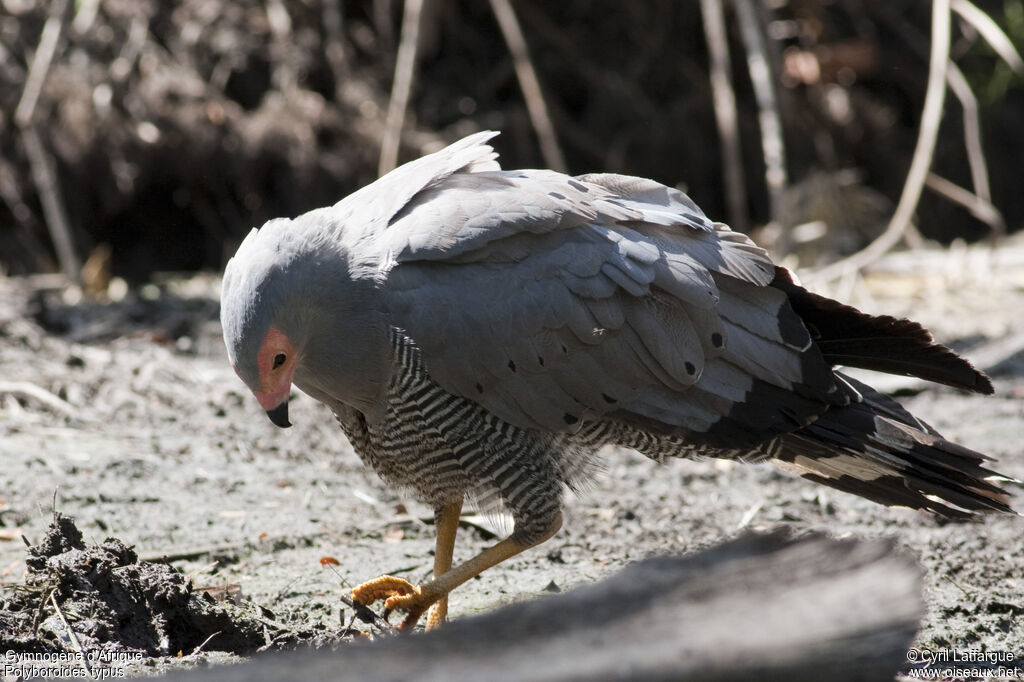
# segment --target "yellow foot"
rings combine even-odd
[[[404,579],[391,576],[381,576],[353,588],[352,593],[353,600],[367,606],[381,599],[385,599],[385,615],[396,610],[404,610],[408,615],[398,628],[403,631],[412,631],[422,614],[438,600],[439,596],[425,594],[420,586],[413,585]],[[444,617],[442,613],[438,619],[432,609],[428,622],[428,628],[436,627]]]

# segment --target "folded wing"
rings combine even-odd
[[[850,400],[782,291],[770,286],[776,271],[768,256],[745,237],[709,220],[686,195],[649,180],[615,175],[567,176],[549,171],[457,172],[427,186],[393,216],[383,238],[391,255],[383,287],[393,321],[417,343],[432,378],[449,391],[478,402],[501,419],[520,427],[569,433],[588,420],[607,417],[661,433],[708,439],[730,446],[750,445],[809,423],[829,406]]]

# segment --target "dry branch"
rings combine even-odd
[[[775,83],[770,67],[770,61],[757,9],[752,0],[735,0],[736,13],[747,56],[748,69],[754,93],[758,104],[763,156],[765,165],[765,180],[770,200],[772,221],[777,219],[782,196],[788,180],[786,165],[786,153]]]
[[[78,282],[80,278],[80,262],[74,248],[70,227],[70,223],[57,179],[53,158],[45,148],[34,124],[30,123],[22,128],[22,138],[31,169],[33,180],[39,194],[46,223],[55,247],[62,271],[71,282]]]
[[[401,135],[413,83],[416,58],[419,47],[424,0],[405,0],[401,37],[396,59],[395,71],[378,166],[378,174],[383,175],[397,166]]]
[[[387,635],[397,635],[398,631],[391,623],[380,616],[367,606],[357,602],[343,594],[338,597],[340,601],[353,611],[355,617],[365,622],[374,626]]]
[[[556,136],[535,69],[534,69],[521,28],[509,0],[490,0],[490,5],[511,53],[513,64],[527,107],[530,118],[538,137],[542,154],[546,164],[551,169],[564,172],[568,169]]]
[[[89,659],[82,647],[77,635],[70,625],[59,605],[55,596],[56,588],[49,593],[49,600],[65,629],[69,639],[78,655],[78,660],[81,665],[90,679],[96,679],[95,673],[93,672],[89,663]]]
[[[734,229],[745,231],[747,227],[747,205],[735,93],[731,76],[731,67],[722,0],[701,0],[701,8],[705,37],[709,54],[709,78],[712,92],[714,113],[721,143],[721,155],[723,167],[728,221]]]
[[[1011,40],[991,17],[968,0],[952,0],[951,8],[965,21],[972,25],[1000,57],[1019,75],[1024,75],[1024,61]]]
[[[272,64],[271,79],[278,91],[289,93],[295,90],[298,80],[298,75],[295,68],[287,56],[288,45],[295,40],[293,29],[293,22],[288,9],[281,0],[265,0],[265,12],[272,39],[269,52]]]
[[[991,205],[991,194],[988,171],[981,138],[981,127],[977,100],[962,72],[951,60],[947,72],[947,82],[949,87],[960,102],[963,112],[964,142],[975,195],[981,203]],[[1000,236],[1005,233],[1005,224],[1001,225],[987,221],[994,235]]]
[[[1005,234],[1007,229],[1005,220],[1001,213],[991,201],[971,192],[936,174],[929,172],[926,181],[926,186],[935,192],[967,209],[977,219],[989,225],[992,235],[997,236]]]
[[[869,264],[888,251],[903,238],[912,219],[922,192],[931,164],[941,122],[949,62],[950,38],[950,0],[934,0],[932,7],[932,23],[928,81],[919,133],[912,160],[898,205],[884,232],[864,249],[811,274],[810,280],[826,281],[840,278]]]
[[[62,32],[66,14],[67,0],[55,0],[50,8],[50,15],[43,29],[14,118],[22,133],[22,138],[49,231],[62,269],[69,280],[77,282],[80,276],[80,264],[74,248],[69,221],[54,169],[52,157],[46,150],[32,120]]]
[[[24,381],[0,381],[0,395],[7,394],[33,399],[54,411],[74,419],[82,419],[79,411],[73,406],[57,396],[34,384]]]
[[[21,97],[15,110],[15,122],[20,127],[28,126],[32,121],[40,95],[51,65],[62,32],[67,0],[57,0],[51,5],[49,18],[45,24],[31,65]]]
[[[339,0],[325,0],[322,12],[322,19],[325,35],[325,57],[331,69],[334,80],[336,100],[341,101],[342,97],[340,93],[343,89],[343,85],[348,73],[345,52],[343,24],[343,16]]]
[[[100,3],[100,0],[79,0],[76,2],[75,15],[71,27],[72,31],[79,35],[85,35],[92,27],[96,18]]]

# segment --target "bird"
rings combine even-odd
[[[289,427],[288,403],[293,385],[329,408],[360,458],[388,484],[407,491],[432,507],[437,529],[432,579],[417,585],[386,574],[353,588],[353,599],[365,606],[384,599],[385,613],[405,611],[401,629],[412,630],[425,613],[428,630],[446,620],[449,592],[483,571],[552,537],[561,528],[563,493],[589,481],[601,464],[596,451],[607,444],[630,448],[650,458],[715,458],[776,464],[809,480],[884,504],[914,508],[949,517],[972,517],[985,512],[1012,512],[1009,496],[987,456],[947,440],[895,401],[841,370],[854,367],[911,376],[986,395],[994,392],[990,379],[911,320],[869,314],[810,291],[746,236],[708,217],[685,193],[647,178],[605,173],[572,176],[549,170],[502,170],[490,142],[497,132],[482,131],[401,166],[335,204],[290,219],[275,218],[247,234],[224,269],[220,314],[228,360],[275,426]],[[461,508],[466,503],[512,516],[511,534],[462,563],[452,565]]]

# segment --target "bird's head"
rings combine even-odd
[[[388,327],[379,298],[376,260],[354,256],[351,236],[344,235],[345,214],[332,207],[313,211],[293,219],[273,219],[246,237],[225,269],[221,298],[221,320],[228,357],[238,376],[250,389],[275,425],[288,427],[288,401],[292,384],[333,408],[342,403],[371,416],[379,410],[388,375],[386,369],[389,360]]]
[[[226,267],[221,294],[221,322],[229,359],[236,373],[252,392],[273,423],[282,428],[291,426],[288,417],[288,401],[296,372],[303,364],[303,353],[311,335],[313,302],[308,294],[308,272],[304,272],[301,236],[295,233],[292,220],[272,220],[248,235]]]

